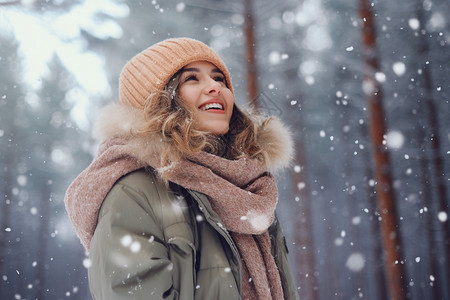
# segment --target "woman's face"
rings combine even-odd
[[[181,71],[179,89],[179,94],[182,100],[193,112],[194,124],[194,129],[205,131],[217,135],[222,135],[228,132],[230,119],[233,111],[234,101],[234,95],[226,85],[224,74],[213,64],[205,61],[198,61],[186,65]]]

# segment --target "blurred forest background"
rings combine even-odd
[[[296,160],[291,169],[278,175],[280,194],[278,212],[287,238],[294,275],[302,299],[450,299],[450,227],[449,223],[450,179],[450,6],[449,0],[286,0],[280,1],[220,0],[166,1],[80,0],[0,0],[0,299],[90,299],[87,275],[89,261],[70,224],[63,203],[64,193],[70,183],[92,160],[97,146],[90,136],[91,128],[101,107],[117,98],[118,75],[125,62],[138,52],[165,38],[187,36],[204,41],[219,53],[230,68],[238,102],[243,106],[255,104],[263,111],[279,116],[293,130],[296,141]]]

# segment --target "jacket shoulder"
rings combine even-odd
[[[144,169],[139,169],[123,176],[112,186],[105,198],[99,211],[99,220],[106,214],[111,211],[118,211],[129,210],[133,207],[142,209],[148,213],[158,206],[158,203],[161,199],[159,190],[164,186],[159,183],[157,177],[151,171]]]
[[[114,185],[121,185],[126,186],[133,189],[137,191],[143,191],[155,189],[164,187],[164,183],[158,178],[153,169],[147,169],[144,168],[137,170],[127,174],[120,178]]]
[[[122,177],[114,184],[104,200],[103,207],[108,202],[113,203],[117,201],[124,202],[122,205],[126,205],[126,200],[127,201],[132,201],[139,202],[143,209],[149,206],[159,206],[161,201],[170,201],[172,196],[168,185],[164,183],[161,179],[159,179],[155,172],[151,169],[142,168],[127,174]]]
[[[181,229],[182,227],[192,228],[192,217],[189,208],[191,204],[179,190],[179,186],[167,184],[158,176],[154,170],[147,168],[143,168],[127,174],[117,181],[105,199],[99,214],[99,219],[111,209],[115,211],[130,211],[143,210],[159,227],[163,232],[165,239],[168,240],[177,235],[181,235],[188,240],[193,240],[191,230]],[[129,216],[130,220],[134,217]]]

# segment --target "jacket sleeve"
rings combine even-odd
[[[165,229],[161,222],[160,215],[164,205],[161,205],[160,192],[151,177],[143,172],[140,176],[136,175],[131,181],[126,178],[115,184],[103,202],[99,215],[98,224],[91,243],[90,253],[91,265],[89,269],[89,284],[94,300],[137,299],[193,299],[194,290],[193,265],[190,261],[191,256],[195,257],[194,248],[186,239],[179,238],[167,243],[165,236]]]

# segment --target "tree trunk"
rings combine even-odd
[[[257,72],[255,44],[254,21],[254,15],[252,3],[252,0],[244,0],[245,30],[245,51],[246,67],[247,89],[247,93],[248,101],[258,109],[258,104],[256,100],[258,93],[258,81]]]
[[[373,155],[375,165],[376,191],[378,204],[380,212],[384,246],[385,252],[385,269],[390,299],[395,300],[406,300],[407,296],[405,275],[400,232],[397,213],[395,197],[390,170],[391,166],[389,156],[386,147],[382,144],[386,131],[385,118],[383,108],[383,98],[381,86],[375,79],[375,72],[380,71],[378,60],[376,56],[376,43],[375,28],[373,22],[373,15],[371,10],[369,1],[365,0],[359,0],[360,4],[359,8],[360,16],[363,21],[362,32],[363,53],[366,69],[364,77],[365,82],[368,86],[373,88],[372,92],[366,94],[369,108],[370,120],[370,134],[373,145]]]
[[[2,187],[0,190],[0,195],[4,195],[1,200],[1,206],[0,244],[0,274],[6,274],[7,270],[5,268],[5,264],[7,259],[7,252],[9,240],[8,234],[11,234],[5,230],[10,227],[11,221],[11,202],[12,198],[11,192],[13,188],[13,172],[10,163],[3,163],[2,171],[3,175],[2,183]],[[14,160],[13,149],[10,147],[5,147],[5,155],[4,162],[13,162]],[[0,296],[2,293],[3,279],[0,285]]]
[[[430,274],[432,274],[436,277],[431,287],[432,299],[443,299],[443,295],[441,291],[442,288],[445,288],[442,282],[442,278],[438,276],[439,272],[439,261],[438,252],[434,243],[437,232],[435,229],[434,214],[435,212],[433,208],[432,197],[432,193],[430,188],[429,175],[427,166],[427,162],[426,155],[423,155],[420,159],[421,178],[422,188],[422,194],[424,207],[426,207],[429,211],[424,212],[428,229],[430,233],[427,237],[429,257],[430,263]],[[421,128],[419,131],[419,141],[423,141],[425,134],[423,133]]]
[[[11,101],[7,96],[6,101],[10,101],[9,103],[13,103],[11,107],[6,106],[2,108],[10,112],[8,115],[0,116],[0,121],[3,117],[5,120],[5,124],[9,127],[5,132],[8,136],[7,141],[8,139],[7,145],[3,147],[0,153],[4,153],[4,155],[0,171],[1,177],[2,179],[0,183],[0,195],[2,195],[0,202],[1,215],[0,232],[0,274],[7,274],[6,265],[8,258],[9,239],[10,234],[7,230],[7,228],[11,228],[11,220],[13,197],[12,191],[14,186],[15,178],[16,174],[13,168],[16,164],[16,154],[18,146],[16,142],[16,130],[14,124],[14,119],[17,115],[17,100]],[[0,297],[2,294],[2,285],[3,279],[0,283]],[[15,95],[8,95],[12,98],[17,96]]]
[[[295,162],[300,169],[295,169],[292,173],[292,183],[294,192],[294,196],[298,197],[298,205],[295,210],[297,211],[295,220],[293,224],[295,245],[300,249],[296,256],[295,262],[299,271],[297,273],[297,281],[302,288],[300,291],[301,299],[308,299],[313,300],[317,299],[317,285],[314,268],[315,257],[312,236],[312,226],[310,202],[307,182],[304,168],[305,168],[304,148],[302,145],[301,141],[296,141],[296,157]],[[296,126],[294,128],[302,128]]]
[[[376,191],[373,185],[368,185],[367,195],[369,206],[369,211],[372,212],[370,221],[371,225],[371,231],[373,242],[373,250],[374,256],[373,258],[375,262],[379,262],[379,258],[383,257],[382,243],[379,241],[382,236],[380,228],[380,223],[375,213],[377,211],[376,198]],[[386,283],[386,276],[383,270],[383,264],[376,263],[374,267],[374,275],[377,281],[373,284],[376,286],[376,290],[379,299],[388,299],[388,293]],[[367,180],[372,177],[373,171],[368,165],[364,170]],[[364,150],[362,153],[364,161],[370,161],[370,156],[367,150]],[[362,130],[362,136],[367,136],[367,127],[364,126],[364,130]]]
[[[287,119],[291,127],[294,131],[295,147],[295,165],[294,170],[290,172],[292,188],[292,193],[296,198],[298,205],[294,206],[292,215],[295,216],[292,226],[294,234],[293,236],[297,250],[293,261],[296,266],[296,282],[302,287],[299,291],[300,299],[318,300],[318,287],[315,269],[315,250],[313,238],[313,221],[311,215],[311,206],[310,191],[307,176],[307,166],[305,152],[305,143],[303,139],[303,122],[302,116],[303,98],[298,82],[297,67],[294,67],[301,61],[299,50],[292,42],[292,38],[283,38],[283,47],[289,54],[289,62],[284,72],[284,78],[289,89],[285,91],[287,97],[292,101],[297,101],[294,107],[290,102],[284,110],[287,115]],[[295,31],[294,35],[301,35]]]
[[[36,299],[44,299],[46,294],[45,292],[47,263],[47,244],[49,241],[49,221],[51,216],[50,212],[51,208],[51,190],[47,182],[42,182],[41,186],[41,220],[38,234],[39,238],[38,243],[38,250],[40,262],[38,262],[37,269],[37,284]]]
[[[425,109],[429,127],[425,138],[431,140],[431,159],[434,172],[434,180],[437,188],[438,212],[444,212],[448,214],[449,204],[447,199],[447,193],[444,175],[445,175],[441,153],[441,144],[439,132],[440,127],[439,122],[439,113],[436,107],[433,97],[433,88],[432,77],[430,69],[430,62],[425,63],[429,57],[429,45],[425,38],[425,21],[423,9],[418,7],[416,12],[420,25],[419,32],[420,36],[418,52],[418,57],[424,61],[421,67],[423,76]],[[443,286],[450,286],[450,234],[449,221],[447,217],[445,221],[440,221],[440,230],[443,237],[445,258],[446,282]]]

